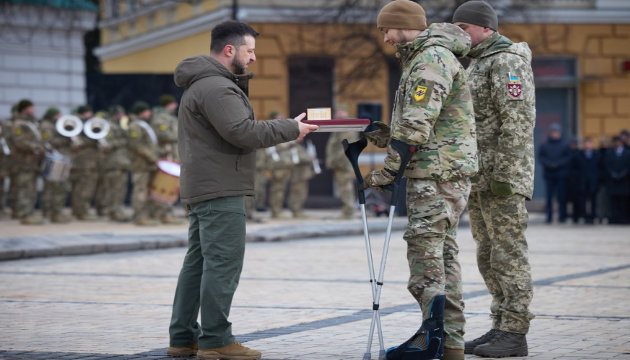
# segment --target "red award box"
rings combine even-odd
[[[329,120],[304,120],[301,122],[305,123],[319,126],[318,132],[359,132],[364,130],[370,123],[370,119],[333,119]]]

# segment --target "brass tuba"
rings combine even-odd
[[[59,118],[55,123],[55,127],[58,133],[62,135],[71,139],[74,145],[81,145],[81,139],[77,137],[83,130],[83,124],[81,120],[77,117],[73,115],[64,115]]]
[[[103,118],[99,117],[92,117],[86,121],[83,131],[88,138],[98,141],[100,146],[107,147],[108,145],[105,138],[108,134],[110,130],[110,125],[108,121]]]

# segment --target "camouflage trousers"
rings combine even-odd
[[[73,215],[79,218],[88,215],[92,199],[94,198],[98,178],[98,174],[94,169],[88,170],[75,170],[71,170],[70,179],[72,183],[72,188],[71,203]]]
[[[30,216],[34,213],[35,204],[37,200],[37,182],[38,172],[34,171],[21,171],[14,176],[15,182],[15,210],[17,218],[21,218],[26,216]]]
[[[265,208],[266,204],[266,194],[267,188],[266,190],[268,180],[265,175],[265,171],[256,171],[255,176],[255,208]]]
[[[272,177],[270,181],[270,185],[269,204],[271,210],[272,216],[278,216],[282,211],[285,192],[289,181],[291,172],[290,169],[278,169],[272,171]]]
[[[112,219],[116,220],[124,217],[123,205],[127,192],[127,170],[113,169],[115,170],[108,170],[104,172],[102,179],[103,197],[102,212],[105,216],[109,216]]]
[[[434,296],[446,294],[446,302],[444,314],[445,347],[451,349],[463,349],[465,318],[463,313],[464,305],[462,294],[461,268],[458,259],[459,248],[455,238],[460,215],[465,208],[470,190],[470,180],[466,178],[450,182],[440,182],[422,179],[407,179],[407,200],[408,222],[404,237],[408,245],[407,254],[410,270],[408,289],[420,305],[424,319],[428,318],[430,304]]]
[[[289,209],[290,209],[294,216],[298,216],[302,215],[304,205],[308,196],[308,191],[309,181],[307,180],[300,179],[296,180],[291,180],[290,185],[289,195],[287,200]]]
[[[69,181],[45,181],[42,196],[42,207],[46,216],[51,219],[62,214],[70,189],[70,185]]]
[[[344,216],[352,216],[354,213],[354,206],[356,195],[354,187],[355,181],[355,176],[353,171],[348,172],[347,170],[343,169],[334,169],[333,174],[333,180],[335,184],[338,195],[342,202],[342,212]]]
[[[155,204],[153,200],[149,196],[149,186],[154,173],[149,171],[144,171],[140,172],[133,172],[132,175],[133,188],[132,199],[132,205],[134,212],[134,220],[147,219],[152,217],[153,210],[152,209]]]
[[[488,191],[471,193],[469,204],[469,211],[472,234],[477,244],[477,261],[479,270],[492,297],[492,301],[490,309],[493,322],[493,328],[511,332],[526,334],[529,329],[529,324],[534,315],[529,312],[528,308],[533,296],[533,289],[530,266],[528,260],[528,245],[524,234],[527,227],[528,215],[525,205],[525,198],[519,194],[506,197],[498,197]]]

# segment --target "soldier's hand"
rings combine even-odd
[[[311,132],[315,131],[320,127],[316,125],[307,124],[302,122],[306,115],[306,113],[301,113],[300,115],[293,119],[298,122],[300,133],[297,139],[295,140],[300,141],[305,137],[305,136]]]
[[[389,142],[391,129],[389,125],[379,121],[371,123],[378,129],[367,132],[363,132],[363,136],[369,141],[379,148],[385,148]]]
[[[490,183],[490,189],[493,195],[501,197],[507,197],[512,195],[516,193],[515,192],[511,184],[510,183],[500,182],[495,180],[491,180]]]
[[[394,174],[386,169],[380,169],[378,170],[374,170],[364,176],[363,181],[363,189],[370,188],[376,188],[380,190],[383,187],[393,182],[394,178]]]

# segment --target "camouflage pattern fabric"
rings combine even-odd
[[[338,195],[342,202],[342,216],[346,217],[351,217],[354,213],[354,205],[356,194],[354,189],[355,179],[354,171],[350,162],[345,155],[342,142],[345,138],[351,143],[359,139],[357,133],[343,132],[332,132],[329,138],[326,147],[326,168],[333,172],[333,180],[335,184]]]
[[[474,175],[477,170],[477,146],[475,138],[475,126],[470,92],[467,85],[467,74],[455,56],[463,56],[469,51],[470,39],[464,31],[452,24],[438,23],[432,25],[411,42],[399,45],[398,50],[402,60],[403,70],[396,95],[391,124],[391,137],[412,145],[417,145],[415,153],[405,172],[405,177],[448,181]],[[389,145],[384,167],[396,171],[399,167],[399,156]]]
[[[40,132],[36,126],[34,117],[19,116],[14,119],[9,142],[12,146],[12,153],[11,168],[14,196],[11,200],[14,214],[17,218],[22,218],[33,214],[37,195],[36,184],[40,169],[40,162],[44,153],[44,143]]]
[[[276,169],[271,172],[270,186],[269,201],[269,205],[272,217],[277,217],[281,214],[283,206],[285,192],[290,178],[291,173],[291,169]]]
[[[305,147],[298,143],[294,143],[292,150],[292,157],[294,162],[297,158],[298,163],[291,169],[291,171],[289,195],[287,200],[289,208],[293,214],[294,217],[299,217],[303,216],[303,208],[308,196],[309,180],[315,175],[313,167],[313,157],[306,151]]]
[[[524,232],[527,225],[527,211],[524,204],[525,199],[530,199],[533,193],[534,150],[533,139],[533,130],[535,123],[535,91],[531,66],[531,51],[526,43],[515,43],[496,33],[472,48],[469,55],[473,58],[469,67],[469,84],[473,97],[478,133],[478,144],[480,152],[480,173],[473,179],[473,192],[469,206],[471,229],[476,242],[478,267],[492,296],[491,313],[494,329],[527,334],[532,314],[527,310],[533,295],[530,267],[528,262],[527,244]],[[517,195],[501,197],[490,194],[490,181],[509,183]]]
[[[60,216],[65,205],[71,186],[69,180],[64,181],[45,181],[42,196],[42,207],[46,216],[52,219]],[[58,133],[53,122],[44,118],[40,124],[41,135],[44,141],[48,143],[50,147],[62,154],[68,156],[72,156],[72,140]]]
[[[531,60],[531,51],[526,43],[513,43],[505,37],[495,33],[472,49],[468,55],[472,60],[467,70],[469,77],[468,83],[472,93],[477,127],[478,146],[480,150],[480,171],[473,179],[473,191],[489,191],[489,182],[493,180],[511,184],[515,192],[531,199],[533,192],[533,178],[535,157],[534,152],[533,131],[535,124],[535,90]]]
[[[162,107],[157,107],[153,109],[152,115],[151,124],[158,138],[159,153],[159,157],[162,158],[174,161],[179,162],[179,157],[177,151],[178,130],[177,127],[177,118],[172,114]]]
[[[81,169],[76,169],[73,167],[70,174],[70,180],[72,184],[71,201],[72,212],[74,216],[80,219],[90,216],[90,205],[95,193],[98,179],[98,174],[95,170]]]
[[[101,163],[102,177],[100,182],[101,186],[102,204],[101,212],[105,215],[114,220],[119,220],[124,218],[123,204],[127,191],[127,175],[131,165],[128,148],[128,133],[115,121],[110,120],[110,130],[108,134],[105,138]]]
[[[266,175],[267,171],[269,170],[267,166],[270,160],[267,158],[269,157],[264,149],[258,149],[256,155],[255,189],[254,204],[256,208],[264,208],[266,204],[267,200],[266,196],[267,186],[268,179]]]
[[[134,171],[132,174],[133,189],[132,198],[132,205],[134,213],[134,221],[138,221],[150,219],[152,216],[152,209],[154,202],[149,197],[149,190],[150,182],[153,177],[154,173],[147,171]]]
[[[464,56],[470,48],[470,38],[463,30],[451,24],[433,24],[411,42],[398,45],[403,67],[392,116],[391,137],[416,146],[416,150],[404,174],[407,178],[407,199],[408,223],[404,238],[408,244],[408,258],[410,270],[408,289],[418,302],[423,312],[423,319],[427,319],[431,300],[437,295],[446,294],[447,300],[444,316],[445,336],[445,347],[452,349],[463,349],[465,319],[463,313],[461,270],[457,259],[458,251],[456,232],[459,216],[465,207],[470,188],[469,177],[477,171],[477,152],[472,102],[466,82],[467,76],[456,56]],[[398,154],[389,145],[384,168],[397,172],[400,162]]]
[[[533,296],[533,289],[530,266],[528,260],[528,246],[524,233],[527,227],[528,215],[525,205],[525,197],[518,194],[507,197],[498,197],[487,191],[471,193],[468,206],[472,233],[477,245],[477,261],[479,270],[492,297],[491,309],[491,315],[493,322],[493,328],[516,333],[526,334],[529,329],[529,324],[534,315],[529,312],[528,308]]]
[[[444,315],[445,347],[452,349],[463,349],[465,320],[463,312],[464,306],[462,291],[461,269],[458,259],[459,248],[455,238],[460,215],[465,208],[470,190],[470,180],[466,178],[451,182],[438,182],[431,180],[410,178],[407,182],[407,208],[409,221],[404,237],[408,245],[407,254],[410,271],[408,289],[420,305],[423,312],[423,319],[428,318],[429,306],[434,296],[446,293],[446,303]]]

